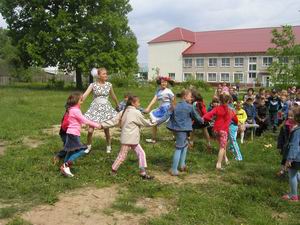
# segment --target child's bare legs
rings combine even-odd
[[[105,128],[104,131],[106,139],[106,145],[107,145],[106,149],[107,153],[111,153],[111,138],[109,130],[109,128]]]
[[[240,124],[238,125],[241,138],[241,142],[243,145],[244,141],[244,134],[246,127],[245,129],[245,124]]]
[[[194,129],[191,133],[190,131],[190,135],[188,141],[189,139],[188,143],[189,141],[189,147],[192,148],[193,148],[194,144]]]
[[[204,127],[203,130],[204,136],[207,142],[207,146],[210,153],[211,152],[211,148],[210,135],[209,135],[207,127]]]
[[[226,131],[222,131],[222,130],[218,132],[218,139],[220,147],[219,150],[218,156],[218,160],[216,166],[217,169],[222,169],[222,163],[223,159],[224,159],[226,163],[226,159],[228,160],[226,156],[226,148],[227,144],[228,134]]]
[[[217,169],[222,169],[222,162],[224,158],[225,153],[225,149],[224,148],[220,148],[219,151],[218,156],[218,160],[216,166]]]

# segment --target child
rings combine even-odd
[[[273,89],[271,93],[271,95],[268,99],[267,104],[269,111],[269,113],[270,125],[273,126],[273,132],[276,132],[278,124],[278,111],[282,108],[281,101],[277,95],[277,93],[276,89]]]
[[[245,103],[249,97],[250,98],[251,98],[253,102],[255,99],[254,89],[253,88],[249,88],[247,91],[247,93],[248,94],[244,95],[244,99],[243,99]]]
[[[294,120],[293,110],[290,110],[288,114],[288,117],[284,124],[281,128],[277,139],[277,149],[279,149],[282,156],[281,166],[281,170],[276,174],[279,176],[280,176],[284,175],[286,171],[285,166],[287,155],[287,149],[286,147],[288,144],[290,134],[293,128],[296,124]]]
[[[153,176],[148,175],[146,172],[147,163],[146,160],[146,155],[143,149],[140,144],[140,126],[155,126],[157,123],[153,123],[149,120],[145,119],[141,112],[137,109],[140,107],[140,99],[136,96],[129,96],[125,109],[121,112],[114,118],[110,120],[100,123],[104,128],[108,128],[119,124],[121,127],[121,148],[118,156],[112,166],[112,174],[115,175],[119,167],[125,160],[130,149],[134,150],[139,160],[140,176],[144,179],[153,179]]]
[[[226,150],[228,135],[229,126],[232,121],[236,124],[238,124],[238,120],[235,113],[228,106],[229,101],[230,103],[231,97],[228,95],[221,94],[220,99],[221,105],[216,107],[211,111],[204,115],[203,119],[206,121],[210,121],[213,117],[217,117],[216,118],[213,129],[216,134],[218,138],[219,145],[219,149],[218,160],[216,165],[216,169],[221,170],[223,170],[222,166],[222,162],[224,159],[227,164],[228,160],[226,156]]]
[[[294,116],[294,121],[296,122],[296,126],[292,129],[289,139],[289,143],[287,147],[287,156],[286,167],[288,168],[289,178],[290,189],[290,193],[285,195],[282,197],[284,200],[288,200],[296,202],[298,202],[299,199],[297,191],[298,187],[298,171],[300,168],[300,144],[299,146],[300,140],[300,107],[296,107],[293,112]]]
[[[257,102],[256,111],[256,115],[255,119],[256,123],[260,126],[257,128],[256,129],[256,134],[257,136],[261,136],[262,133],[267,130],[268,126],[268,110],[266,104],[265,106],[265,101],[264,97],[260,97]]]
[[[253,104],[253,99],[249,97],[248,99],[247,97],[245,104],[244,102],[243,108],[245,111],[247,115],[247,118],[246,123],[249,124],[253,124],[257,123],[255,121],[256,113],[255,106]]]
[[[207,123],[203,123],[202,117],[207,113],[205,104],[203,99],[200,93],[199,94],[196,90],[192,90],[193,105],[192,103],[194,115],[198,116],[195,118],[193,118],[193,129],[203,129],[203,131],[205,138],[207,142],[207,147],[210,152],[211,150],[211,146],[210,137],[207,128],[210,125]],[[193,135],[191,135],[190,144],[193,145]]]
[[[82,105],[83,99],[81,92],[75,92],[69,96],[67,100],[66,107],[69,113],[68,118],[68,123],[69,121],[68,127],[66,133],[66,140],[64,150],[66,154],[64,162],[60,168],[62,174],[69,177],[75,176],[71,173],[70,168],[75,160],[79,157],[85,154],[85,150],[87,150],[87,146],[80,143],[80,135],[81,125],[84,124],[97,128],[102,127],[97,123],[93,122],[85,118],[82,114],[80,108],[81,103]]]
[[[207,109],[207,112],[210,112],[211,111],[216,107],[220,105],[220,102],[218,98],[214,97],[212,101],[209,105]],[[215,120],[214,118],[209,122],[208,131],[209,135],[213,137],[214,137],[214,133],[212,129],[214,125]]]
[[[174,95],[171,89],[168,88],[168,83],[172,84],[174,82],[168,77],[160,77],[157,81],[157,82],[160,86],[159,90],[158,90],[146,109],[143,111],[146,113],[150,113],[150,117],[153,122],[157,121],[164,117],[168,113],[169,109],[174,102],[175,100]],[[157,126],[154,126],[152,132],[152,139],[146,139],[146,142],[151,143],[156,143],[157,139]],[[156,102],[157,101],[159,101],[159,107],[150,112],[150,111],[152,107]]]
[[[239,124],[235,124],[233,121],[230,123],[229,130],[229,139],[230,143],[229,150],[231,150],[233,153],[235,157],[235,160],[240,161],[244,160],[243,159],[239,146],[237,141],[238,125]],[[232,110],[235,110],[232,104]],[[245,112],[244,116],[246,114]],[[239,121],[239,118],[238,119]]]
[[[242,109],[241,102],[237,102],[236,107],[236,113],[238,120],[238,131],[240,132],[241,140],[241,144],[245,143],[244,142],[244,133],[246,129],[245,125],[247,118],[247,114],[243,108]]]
[[[118,106],[118,110],[117,111],[119,112],[124,110],[126,106],[126,104],[128,100],[129,96],[133,95],[132,94],[128,92],[129,93],[124,94],[124,98],[123,101],[120,102]]]
[[[192,130],[192,116],[196,117],[193,112],[193,109],[191,104],[192,100],[192,94],[190,90],[183,90],[180,95],[182,100],[176,105],[172,114],[168,122],[167,127],[169,130],[173,131],[176,137],[176,144],[175,151],[173,157],[173,163],[170,172],[171,176],[178,176],[179,172],[178,171],[178,166],[182,172],[187,171],[186,161],[185,163],[188,146],[188,135]]]

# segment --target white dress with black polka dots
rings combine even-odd
[[[106,83],[100,85],[98,82],[95,82],[89,85],[93,86],[92,87],[94,98],[89,108],[85,114],[85,117],[88,119],[98,123],[111,119],[117,115],[117,113],[113,107],[112,106],[108,99],[109,98],[110,90],[112,86],[112,84],[108,82],[104,82]]]

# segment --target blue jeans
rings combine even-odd
[[[74,162],[75,160],[83,155],[85,155],[85,149],[78,149],[80,150],[72,151],[68,152],[65,157],[64,161],[65,163],[69,161]]]
[[[176,138],[176,146],[175,151],[173,156],[172,171],[173,174],[178,174],[178,164],[180,168],[184,168],[186,165],[185,160],[186,162],[186,158],[188,146],[188,142],[187,137],[188,139],[188,133],[186,132],[175,132]]]
[[[288,170],[289,177],[290,191],[290,197],[298,195],[297,192],[298,194],[298,181],[300,181],[300,175],[298,171],[298,170],[290,168]]]

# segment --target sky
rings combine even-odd
[[[138,59],[139,63],[147,63],[148,57],[148,42],[157,37],[177,27],[181,27],[193,31],[198,31],[217,30],[243,28],[270,27],[285,25],[300,25],[300,0],[220,0],[216,1],[208,0],[129,0],[133,9],[128,16],[130,26],[137,38],[139,46],[139,52]],[[0,15],[0,27],[6,27],[6,23]]]

